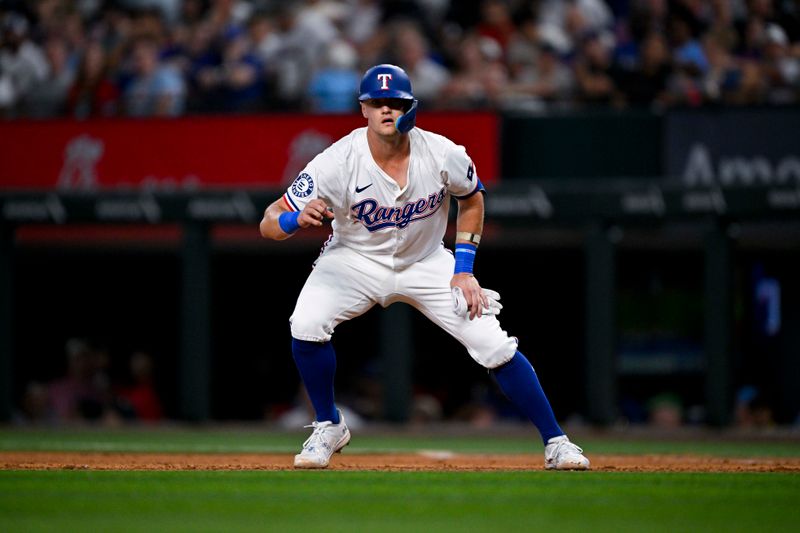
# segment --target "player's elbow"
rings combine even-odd
[[[261,221],[259,225],[259,230],[262,237],[266,239],[270,239],[273,238],[269,229],[269,225],[266,215]]]
[[[277,240],[283,240],[289,237],[280,227],[278,220],[279,216],[283,212],[276,201],[267,208],[259,225],[259,230],[262,237],[266,239]]]
[[[277,240],[284,240],[291,236],[291,235],[284,232],[279,226],[276,219],[274,219],[266,214],[260,223],[259,228],[261,236],[266,239]]]
[[[266,239],[281,240],[279,233],[283,232],[276,231],[275,224],[270,221],[266,215],[260,223],[259,228],[261,236]]]

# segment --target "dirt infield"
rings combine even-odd
[[[289,454],[179,454],[123,453],[47,452],[1,452],[0,457],[0,469],[47,470],[67,469],[72,470],[163,471],[200,470],[228,471],[241,470],[291,470],[293,456]],[[332,460],[330,470],[369,471],[502,471],[543,469],[543,459],[538,455],[501,455],[455,454],[447,452],[424,452],[413,454],[408,453],[390,454],[337,454]],[[800,472],[800,458],[727,458],[692,455],[589,455],[593,471],[644,472]]]

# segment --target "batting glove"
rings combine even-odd
[[[498,315],[503,307],[499,301],[501,296],[498,292],[488,289],[482,288],[483,295],[488,299],[488,307],[481,310],[481,316],[490,315]],[[462,290],[458,287],[453,287],[451,290],[453,301],[453,309],[455,314],[461,317],[466,317],[469,311],[467,303]]]

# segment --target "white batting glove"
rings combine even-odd
[[[504,306],[499,302],[501,296],[498,292],[488,289],[482,288],[483,295],[488,299],[488,307],[481,310],[480,316],[491,315],[498,315]],[[468,306],[462,290],[458,287],[453,287],[451,290],[453,301],[453,309],[455,314],[461,317],[466,317],[469,312]]]

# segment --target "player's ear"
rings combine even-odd
[[[366,106],[363,102],[360,102],[360,106],[363,118],[368,118],[368,116]]]

